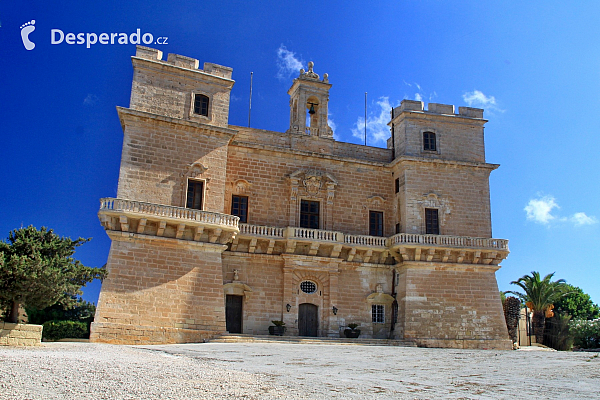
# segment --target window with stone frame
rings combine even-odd
[[[196,114],[208,117],[209,103],[209,97],[205,95],[201,94],[195,94],[194,97],[194,114]]]
[[[383,212],[375,211],[369,211],[369,236],[383,236]]]
[[[439,226],[438,209],[432,208],[425,208],[425,222],[426,234],[433,234],[437,235],[440,234]]]
[[[188,208],[202,210],[203,208],[204,185],[204,181],[188,179],[187,193],[186,206]]]
[[[231,210],[231,214],[240,217],[239,223],[247,223],[248,205],[248,197],[246,196],[233,195],[232,198]]]
[[[305,228],[315,229],[319,229],[319,217],[320,203],[317,201],[306,200],[302,199],[301,201],[300,214],[300,227]]]
[[[372,322],[375,323],[385,323],[385,305],[379,304],[373,304],[372,307]]]
[[[433,132],[424,132],[423,135],[423,150],[426,151],[437,151],[436,144],[436,134]]]

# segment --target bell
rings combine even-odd
[[[313,115],[313,114],[317,113],[316,112],[314,108],[314,104],[311,103],[311,106],[309,110],[309,114]]]

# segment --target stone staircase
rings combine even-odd
[[[319,345],[323,344],[336,345],[361,345],[384,346],[417,347],[415,343],[409,340],[379,339],[359,338],[353,339],[329,337],[311,337],[289,336],[260,335],[238,334],[223,334],[207,341],[209,343],[281,343],[304,344],[315,344]]]

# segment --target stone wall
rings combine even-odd
[[[233,131],[221,129],[217,130],[192,124],[175,124],[164,118],[152,117],[125,109],[119,109],[120,116],[124,129],[124,137],[118,191],[118,197],[159,204],[185,206],[185,194],[189,178],[205,181],[205,196],[204,209],[210,211],[223,212],[224,185],[227,155],[227,143]]]
[[[401,332],[404,338],[415,340],[420,346],[431,347],[512,349],[512,345],[508,336],[495,275],[497,267],[451,266],[433,263],[426,267],[423,263],[406,263],[399,268],[399,288],[398,292],[399,314],[398,333]]]
[[[223,284],[221,256],[224,246],[215,244],[190,242],[173,239],[148,238],[142,235],[122,234],[116,232],[111,234],[112,243],[107,266],[108,276],[104,281],[91,331],[90,340],[114,343],[157,342],[178,342],[180,338],[194,340],[225,331],[225,312],[223,300]]]
[[[225,211],[231,212],[231,193],[235,194],[236,184],[239,180],[247,181],[250,185],[243,194],[249,196],[248,209],[248,223],[283,227],[288,226],[298,226],[299,205],[301,199],[320,201],[322,214],[321,229],[335,230],[350,234],[369,235],[369,210],[384,212],[384,235],[393,235],[395,221],[392,198],[393,194],[393,181],[390,173],[382,164],[362,163],[336,158],[325,159],[315,156],[291,154],[283,149],[273,151],[239,146],[230,146],[228,152],[227,177],[227,187],[225,195]],[[337,181],[332,196],[328,198],[329,194],[325,183],[317,194],[308,193],[300,181],[296,200],[291,200],[292,194],[290,175],[298,171],[312,171],[324,174],[328,174]]]
[[[440,234],[445,235],[480,237],[490,238],[492,234],[491,227],[491,220],[489,182],[489,175],[493,167],[486,165],[475,165],[438,162],[405,161],[399,164],[395,176],[401,179],[400,192],[396,195],[398,203],[399,215],[398,219],[401,224],[401,232],[425,234],[425,208],[433,208],[438,209]]]
[[[39,345],[41,341],[43,326],[41,325],[25,324],[19,324],[4,322],[0,322],[0,345],[27,346]]]

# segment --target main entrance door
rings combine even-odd
[[[309,336],[316,337],[318,329],[318,307],[312,304],[305,303],[299,305],[299,316],[298,320],[299,336]]]
[[[243,296],[233,295],[226,295],[226,330],[230,333],[242,333],[242,304]]]

